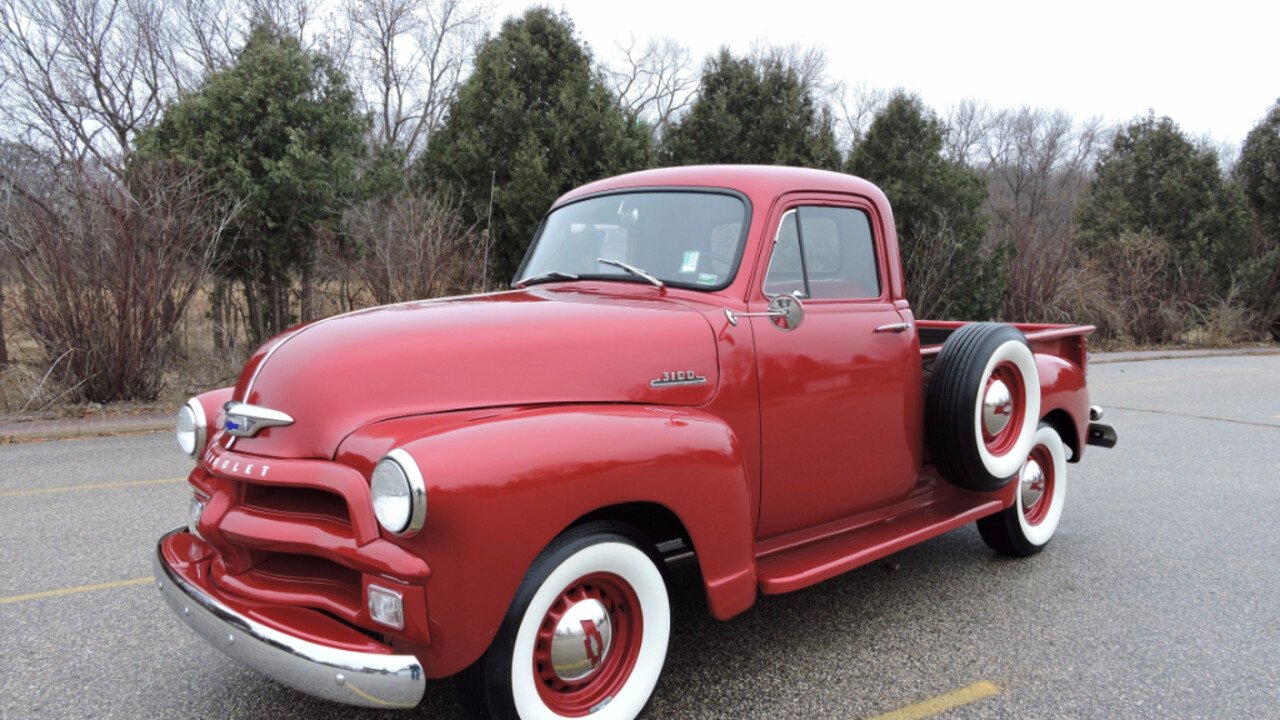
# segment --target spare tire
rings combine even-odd
[[[926,435],[934,465],[945,480],[967,489],[986,492],[1002,489],[1015,477],[1030,452],[1040,417],[1040,384],[1034,356],[1024,335],[1014,327],[997,323],[972,323],[959,328],[947,338],[934,364],[926,396]]]

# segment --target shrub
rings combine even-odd
[[[110,177],[83,173],[41,198],[10,186],[11,199],[0,222],[0,235],[11,252],[19,284],[16,313],[23,330],[38,343],[52,371],[51,376],[65,387],[60,396],[79,401],[153,400],[159,394],[163,372],[172,352],[174,332],[198,287],[209,274],[214,245],[232,214],[196,176],[164,163],[132,167],[126,184]]]

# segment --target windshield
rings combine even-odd
[[[565,205],[549,214],[517,280],[564,280],[578,278],[603,278],[645,282],[641,276],[601,259],[628,264],[669,285],[711,290],[725,288],[734,275],[742,249],[747,212],[744,201],[733,195],[714,192],[678,191],[647,191],[604,195]]]

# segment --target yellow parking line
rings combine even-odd
[[[984,698],[1001,693],[1000,688],[991,682],[981,681],[965,687],[868,719],[871,720],[917,720],[934,716],[955,708],[973,703]]]
[[[93,591],[117,588],[139,586],[154,582],[154,577],[143,577],[127,580],[101,583],[4,597],[0,597],[0,605],[4,605],[39,599],[59,597]]]
[[[77,491],[109,489],[184,482],[187,478],[165,478],[167,479],[144,480],[85,484],[21,490],[0,491],[0,497],[16,497]]]

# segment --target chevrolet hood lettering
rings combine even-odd
[[[288,426],[294,423],[293,418],[282,412],[268,408],[241,402],[232,401],[224,405],[222,427],[228,433],[237,437],[253,437],[261,430],[269,427]]]

